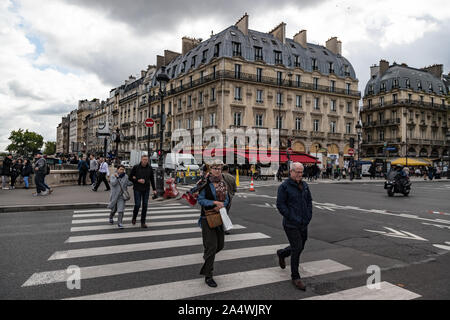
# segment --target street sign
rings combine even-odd
[[[353,148],[349,148],[348,150],[348,154],[352,156],[353,154],[354,156],[354,149]]]
[[[145,120],[145,123],[146,127],[153,127],[154,125],[154,120],[151,118],[149,118]]]

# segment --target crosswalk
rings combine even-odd
[[[75,210],[69,236],[61,245],[62,250],[53,252],[45,265],[47,269],[35,271],[22,285],[23,290],[35,288],[49,291],[59,288],[58,299],[97,300],[125,299],[166,300],[194,298],[222,293],[232,293],[238,290],[254,288],[261,286],[272,286],[290,280],[290,268],[280,269],[275,262],[275,252],[279,249],[285,247],[288,243],[277,243],[268,235],[235,223],[232,234],[226,236],[226,245],[224,250],[217,254],[215,264],[232,263],[239,267],[235,270],[220,272],[214,277],[219,286],[213,289],[207,286],[198,273],[186,273],[186,268],[192,267],[199,269],[203,262],[203,245],[201,230],[198,226],[199,209],[177,203],[149,207],[148,218],[149,229],[141,229],[139,224],[133,226],[129,223],[132,213],[130,208],[125,211],[125,230],[119,230],[116,225],[108,225],[109,212],[105,209]],[[314,299],[352,299],[358,296],[376,299],[381,296],[391,299],[413,299],[421,296],[402,288],[388,283],[382,283],[381,291],[367,293],[363,287],[340,291],[329,295],[310,297]],[[299,268],[303,278],[316,277],[351,272],[353,268],[340,262],[328,259],[303,262]],[[89,291],[65,291],[60,288],[71,279],[67,267],[78,266],[81,284],[107,280],[110,286],[87,285]],[[161,278],[151,279],[145,282],[121,283],[123,277],[145,279],[154,272],[170,271],[177,272],[175,277]],[[244,259],[255,259],[254,268],[242,263]]]

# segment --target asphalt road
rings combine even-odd
[[[235,198],[230,216],[237,228],[226,239],[225,250],[218,254],[214,271],[218,289],[207,288],[198,272],[202,263],[202,245],[199,241],[200,232],[195,223],[198,213],[181,201],[180,205],[157,209],[162,204],[152,204],[148,231],[132,226],[127,222],[125,230],[117,230],[116,226],[107,226],[107,212],[50,211],[46,212],[0,213],[0,249],[2,253],[0,263],[0,299],[118,298],[209,299],[261,299],[286,300],[324,297],[328,295],[366,286],[369,266],[379,266],[381,279],[401,290],[393,298],[450,299],[450,276],[447,269],[450,264],[450,183],[415,182],[410,197],[399,196],[388,197],[381,182],[374,184],[310,184],[314,203],[313,218],[309,227],[309,239],[301,258],[306,268],[301,272],[307,287],[307,292],[297,291],[291,284],[289,270],[279,270],[275,250],[288,243],[281,225],[282,218],[275,208],[277,185],[256,188],[256,192],[240,191]],[[81,267],[81,289],[68,290],[66,269],[70,266]],[[392,291],[381,292],[387,299]]]

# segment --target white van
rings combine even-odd
[[[164,168],[166,172],[179,171],[187,171],[189,167],[190,172],[195,171],[199,171],[199,166],[196,160],[192,154],[176,153],[169,153],[165,155]]]

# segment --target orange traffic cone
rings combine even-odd
[[[249,191],[253,191],[254,193],[255,189],[254,188],[253,177],[252,177]]]

